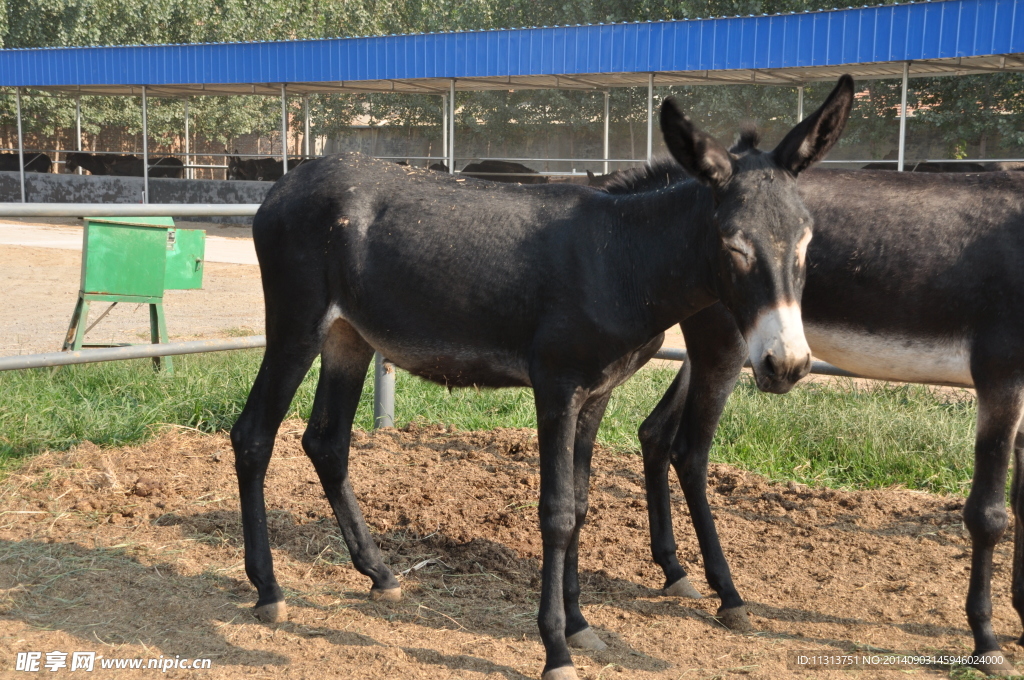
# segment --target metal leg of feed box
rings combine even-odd
[[[80,292],[62,349],[64,351],[77,351],[84,348],[111,347],[127,346],[132,343],[85,343],[85,334],[97,324],[110,309],[109,307],[92,325],[88,325],[88,319],[91,302],[103,301],[113,303],[111,307],[119,303],[149,304],[150,314],[150,341],[155,344],[169,342],[164,311],[161,298],[138,296],[131,296],[92,294]],[[164,358],[154,357],[153,362],[155,370],[163,369],[169,374],[173,374],[173,360],[169,357]]]
[[[162,302],[150,304],[151,343],[155,344],[168,342],[168,336],[165,317]],[[164,369],[168,375],[173,375],[173,361],[171,356],[165,357],[153,357],[154,368],[157,370]]]
[[[80,293],[77,301],[61,351],[76,351],[81,348],[81,342],[84,337],[84,330],[79,330],[85,328],[85,320],[87,319],[89,311],[89,304]]]

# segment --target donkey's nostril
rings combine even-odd
[[[772,352],[768,352],[765,357],[764,362],[768,375],[773,377],[778,375],[778,361]]]
[[[810,373],[811,366],[812,362],[809,353],[803,362],[794,366],[789,377],[792,383],[797,382]]]

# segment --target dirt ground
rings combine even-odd
[[[277,573],[289,600],[291,619],[283,624],[259,624],[250,613],[256,593],[245,578],[233,457],[227,437],[171,429],[143,446],[104,451],[88,443],[68,452],[42,454],[0,482],[0,677],[29,677],[10,669],[18,651],[93,651],[110,658],[200,657],[213,659],[208,678],[537,678],[544,660],[535,620],[538,601],[540,542],[536,513],[538,490],[536,433],[528,429],[454,433],[435,426],[354,436],[351,479],[386,560],[401,577],[406,598],[396,605],[369,601],[369,581],[354,571],[311,465],[300,450],[301,422],[282,426],[267,481],[270,533]],[[848,492],[774,484],[722,464],[711,467],[711,502],[738,587],[747,599],[756,634],[733,634],[714,621],[717,599],[687,600],[660,596],[661,572],[651,563],[639,456],[596,451],[589,521],[583,532],[580,561],[585,615],[610,648],[573,657],[583,679],[851,677],[845,673],[787,669],[786,654],[804,649],[829,654],[856,649],[967,655],[971,642],[962,606],[969,568],[968,539],[961,520],[962,500],[899,490]],[[1024,666],[1024,653],[1012,642],[1022,629],[1010,603],[1009,578],[1012,544],[1005,539],[995,552],[994,625],[1012,661]],[[711,594],[701,575],[699,551],[680,495],[674,501],[680,555],[699,591]],[[920,677],[949,677],[949,668],[919,667],[902,673]],[[901,671],[865,670],[853,678],[896,677]],[[195,677],[196,671],[170,670],[166,678]],[[122,677],[147,677],[146,671],[122,671]]]

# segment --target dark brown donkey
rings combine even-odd
[[[973,545],[966,609],[974,639],[976,666],[987,673],[1011,673],[991,626],[991,583],[993,550],[1008,526],[1004,492],[1009,458],[1015,456],[1012,504],[1017,519],[1012,584],[1012,604],[1024,620],[1024,384],[1024,175],[1000,172],[942,174],[815,170],[801,178],[801,194],[815,221],[815,234],[807,252],[807,280],[801,304],[806,337],[815,356],[862,376],[902,381],[972,386],[977,390],[978,418],[973,484],[963,512]],[[713,305],[681,323],[690,358],[641,430],[654,560],[664,569],[668,593],[695,596],[677,559],[670,513],[668,471],[671,463],[681,483],[702,551],[707,582],[721,597],[723,609],[734,612],[724,623],[739,630],[750,626],[717,535],[705,493],[709,449],[723,409],[747,355],[741,327],[723,305]],[[662,169],[611,190],[628,192],[643,191],[646,185],[665,186],[667,170],[684,179],[675,169]],[[745,157],[761,155],[750,136],[732,151]]]
[[[258,591],[256,616],[272,622],[286,618],[285,599],[273,573],[262,488],[277,429],[301,380],[319,353],[321,370],[311,417],[302,441],[336,515],[355,567],[372,580],[372,597],[398,599],[401,590],[369,533],[348,479],[349,431],[374,349],[414,374],[450,386],[533,387],[537,412],[541,476],[539,514],[544,550],[538,627],[546,649],[545,680],[576,678],[567,643],[593,648],[604,646],[580,612],[576,550],[585,516],[593,440],[612,390],[652,356],[668,327],[721,299],[738,319],[761,389],[783,393],[807,372],[810,360],[797,307],[803,281],[803,254],[812,224],[797,192],[796,175],[825,154],[839,138],[853,102],[853,80],[844,76],[821,109],[793,129],[772,154],[737,157],[697,128],[668,99],[661,108],[661,127],[670,152],[695,180],[632,196],[615,196],[568,184],[521,186],[457,178],[346,154],[318,159],[289,172],[271,190],[254,219],[253,234],[261,269],[266,307],[266,352],[246,405],[232,432],[241,499],[246,573]]]

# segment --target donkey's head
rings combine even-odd
[[[228,156],[227,177],[230,180],[238,180],[249,179],[246,175],[242,159],[236,156]],[[235,154],[239,153],[237,149],[235,149]]]
[[[83,154],[77,153],[68,153],[65,158],[65,171],[68,173],[74,173],[81,165],[81,161]]]
[[[805,276],[805,256],[812,234],[812,220],[797,191],[796,178],[800,172],[825,155],[838,140],[848,118],[853,102],[853,80],[844,75],[821,107],[791,130],[774,150],[765,154],[750,147],[734,154],[694,126],[669,98],[661,109],[661,125],[668,150],[691,175],[712,188],[718,257],[716,293],[733,314],[746,341],[757,385],[763,391],[783,393],[810,371],[811,353],[804,336],[800,312],[800,302]]]

